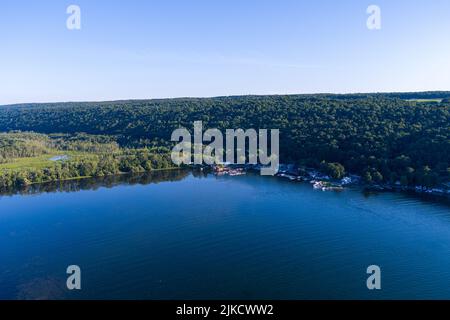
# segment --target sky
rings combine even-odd
[[[226,95],[379,92],[450,90],[450,0],[309,0],[116,0],[0,0],[0,104],[42,102],[89,101],[183,97],[205,97]],[[65,24],[70,15],[66,11],[69,5],[77,5],[81,10],[81,30],[69,30]],[[381,29],[371,30],[366,26],[369,15],[366,8],[376,4],[381,10]]]

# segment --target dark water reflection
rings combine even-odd
[[[144,185],[169,181],[178,181],[187,177],[191,172],[187,170],[163,170],[157,171],[134,174],[128,174],[89,178],[75,180],[59,181],[32,185],[0,192],[0,196],[7,196],[20,195],[24,196],[29,195],[34,195],[42,193],[67,192],[76,192],[84,190],[96,190],[99,188],[112,188],[123,184],[132,185]],[[196,176],[205,174],[199,172],[193,172]]]

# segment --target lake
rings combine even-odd
[[[342,192],[325,192],[314,190],[310,184],[292,182],[278,178],[250,175],[234,177],[220,177],[186,171],[169,171],[130,177],[112,177],[43,185],[0,197],[0,299],[349,299],[450,299],[450,204],[444,199],[425,198],[401,193],[366,194],[358,189],[348,189]],[[82,270],[82,288],[79,292],[66,290],[66,267],[77,264]],[[382,290],[369,291],[366,286],[367,267],[371,265],[380,265]]]

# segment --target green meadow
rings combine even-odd
[[[46,154],[34,157],[17,158],[11,159],[6,163],[0,164],[0,170],[10,170],[33,169],[41,169],[51,167],[56,163],[62,161],[53,161],[51,160],[53,157],[66,155],[70,158],[63,161],[77,161],[85,159],[92,159],[98,155],[90,153],[85,152],[67,151],[60,151],[56,150]]]
[[[444,100],[442,99],[408,99],[407,101],[413,102],[424,103],[431,103],[429,102],[434,103],[432,102],[436,103],[440,103]]]

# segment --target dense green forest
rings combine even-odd
[[[66,135],[77,135],[76,141],[80,140],[81,133],[103,137],[101,144],[133,152],[132,148],[170,148],[169,140],[173,130],[183,126],[192,131],[193,121],[203,121],[204,128],[239,129],[280,129],[280,160],[284,163],[294,163],[319,168],[323,168],[360,174],[368,182],[400,182],[405,185],[433,185],[450,179],[450,92],[335,95],[329,94],[274,96],[241,96],[237,97],[199,98],[80,103],[30,104],[0,107],[0,131],[7,132],[14,130],[38,132],[57,136],[37,141],[29,140],[27,147],[2,147],[2,158],[44,152],[47,143],[58,144],[58,139],[70,140]],[[118,164],[120,171],[131,171],[125,164]],[[117,171],[115,167],[104,170],[108,172]],[[114,152],[103,157],[116,157]],[[140,167],[145,169],[141,162]]]

